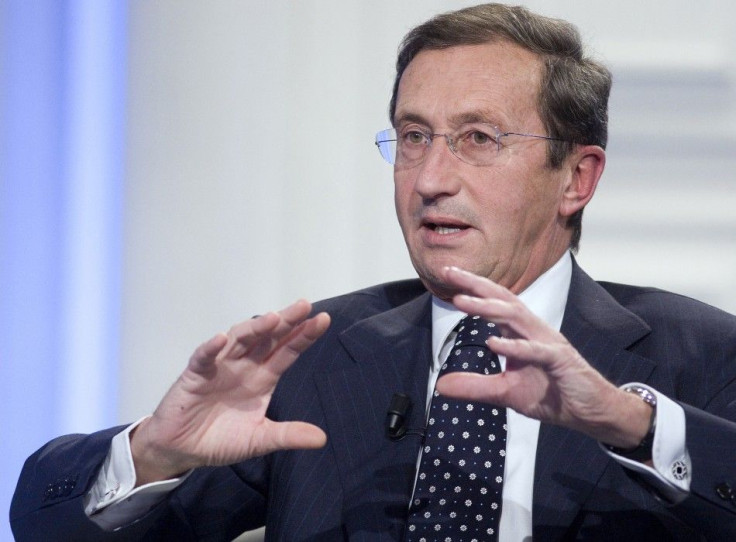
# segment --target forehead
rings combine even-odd
[[[540,128],[542,124],[538,114],[537,105],[543,64],[537,55],[513,43],[501,41],[477,45],[457,46],[444,49],[421,51],[409,64],[403,74],[399,84],[394,124],[400,123],[403,118],[419,116],[436,128],[441,124],[449,126],[460,123],[462,119],[479,117],[504,129],[514,130]]]

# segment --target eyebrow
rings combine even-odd
[[[454,126],[459,126],[465,124],[480,123],[489,125],[500,128],[501,123],[492,120],[490,115],[480,111],[469,111],[453,115],[450,119],[450,124]],[[431,123],[421,114],[412,112],[406,112],[395,118],[393,125],[396,126],[403,123],[415,123],[430,127]]]
[[[421,115],[416,113],[408,112],[402,114],[398,117],[395,117],[392,124],[395,128],[398,124],[405,123],[415,123],[427,126],[430,126],[430,123]]]
[[[473,123],[480,123],[496,126],[500,123],[491,119],[491,116],[485,113],[477,111],[472,111],[459,114],[451,117],[451,123],[459,125]]]

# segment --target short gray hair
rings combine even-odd
[[[538,101],[538,112],[549,136],[562,141],[548,141],[548,166],[558,169],[577,144],[597,145],[605,149],[607,143],[608,101],[612,81],[610,72],[606,67],[585,55],[579,32],[575,26],[564,20],[545,17],[534,13],[523,7],[492,3],[471,7],[438,15],[409,31],[400,45],[396,66],[396,73],[390,105],[390,118],[393,123],[400,80],[407,66],[420,51],[440,49],[463,45],[473,45],[505,40],[516,44],[539,56],[544,66]],[[578,250],[582,227],[582,209],[568,219],[568,225],[573,231],[570,247],[573,251]]]

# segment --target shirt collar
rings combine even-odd
[[[543,320],[552,328],[560,330],[569,291],[572,272],[572,258],[568,250],[564,255],[549,269],[539,277],[517,297],[537,316]],[[458,310],[451,304],[433,296],[432,301],[432,350],[435,363],[439,360],[440,353],[450,334],[457,324],[467,314]]]

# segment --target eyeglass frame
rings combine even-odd
[[[487,167],[493,164],[476,164],[468,161],[458,154],[457,143],[460,139],[474,132],[479,132],[491,138],[497,144],[497,152],[501,153],[501,138],[509,136],[518,136],[553,141],[570,142],[567,140],[543,135],[502,131],[496,126],[485,123],[479,123],[495,131],[495,136],[469,128],[465,132],[461,129],[453,134],[426,132],[417,128],[407,129],[407,134],[413,132],[421,134],[427,140],[422,143],[425,147],[422,157],[408,168],[415,167],[423,162],[433,142],[436,137],[444,137],[449,149],[453,155],[463,162],[476,167]],[[379,131],[376,135],[374,143],[385,161],[392,165],[396,165],[396,159],[399,147],[399,133],[394,127]],[[384,144],[395,142],[395,150],[391,153],[391,147]],[[395,137],[384,139],[378,138],[392,135]]]

